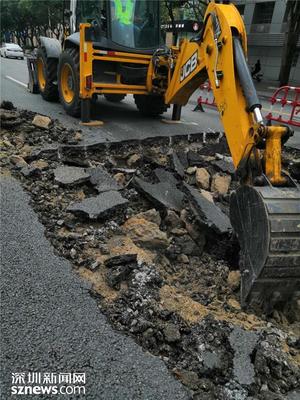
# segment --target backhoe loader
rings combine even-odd
[[[194,91],[209,78],[240,184],[239,188],[231,195],[230,208],[230,219],[241,246],[241,293],[242,305],[260,299],[270,302],[283,302],[300,290],[300,188],[282,168],[282,146],[293,133],[286,126],[266,126],[261,113],[261,107],[247,64],[247,39],[243,21],[237,9],[228,1],[218,2],[210,1],[206,11],[201,32],[190,40],[181,40],[178,46],[167,47],[162,44],[160,32],[159,1],[129,0],[96,1],[70,0],[70,35],[65,40],[62,49],[59,42],[53,39],[41,38],[41,47],[38,51],[36,63],[37,79],[39,90],[44,99],[51,101],[58,98],[68,114],[75,116],[80,114],[83,122],[90,122],[90,103],[95,96],[103,94],[111,101],[119,101],[129,94],[133,94],[138,108],[142,113],[149,115],[161,115],[171,104],[175,105],[173,116],[179,118],[180,107],[186,104]]]

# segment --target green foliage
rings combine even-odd
[[[27,45],[29,40],[31,46],[33,46],[33,38],[34,36],[38,38],[41,34],[47,35],[47,31],[51,30],[54,34],[59,35],[58,28],[62,22],[63,8],[63,0],[3,0],[1,3],[1,36],[8,32],[14,34],[20,45]]]
[[[208,0],[165,0],[161,2],[161,13],[163,22],[172,21],[172,18],[176,19],[180,19],[184,17],[186,19],[190,19],[200,21],[202,21],[206,8],[208,4]]]

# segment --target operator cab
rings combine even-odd
[[[94,47],[97,48],[119,51],[132,52],[146,54],[151,54],[162,45],[162,40],[160,26],[160,1],[154,0],[71,0],[70,8],[72,12],[71,19],[71,32],[78,32],[80,23],[86,22],[91,23],[94,29]]]

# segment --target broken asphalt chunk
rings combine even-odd
[[[220,234],[228,233],[232,228],[228,217],[213,203],[208,200],[197,190],[185,183],[183,185],[186,195],[188,199],[191,203],[196,211],[199,218],[202,222],[217,233]]]
[[[90,176],[90,182],[95,186],[97,191],[100,193],[112,190],[120,190],[121,188],[119,184],[116,181],[107,171],[100,167],[95,167],[97,168],[90,168],[86,171]]]
[[[135,187],[153,202],[168,209],[171,209],[179,211],[182,209],[182,204],[184,196],[183,193],[174,186],[174,182],[170,181],[165,181],[154,184],[149,183],[139,178],[135,178],[134,183]]]
[[[124,264],[135,263],[137,262],[137,254],[122,254],[120,255],[119,255],[111,257],[104,262],[105,266],[109,268],[120,265]]]
[[[154,172],[156,176],[159,180],[161,182],[167,182],[171,184],[176,186],[178,183],[178,181],[174,175],[170,172],[162,168],[158,168],[154,170]]]
[[[55,178],[55,182],[59,183],[60,185],[67,186],[72,186],[83,183],[89,180],[90,176],[85,170],[84,168],[76,167],[64,166],[60,166],[62,167],[57,167],[54,171]]]
[[[124,199],[119,192],[115,191],[107,191],[109,192],[104,192],[95,197],[88,198],[83,200],[82,202],[74,203],[68,206],[67,211],[68,211],[76,215],[87,217],[90,219],[96,219],[105,217],[116,211],[120,210],[125,208],[129,200]]]
[[[232,175],[235,173],[235,168],[233,163],[223,160],[217,160],[211,162],[217,169],[223,172],[228,173]]]
[[[251,355],[253,352],[259,337],[255,332],[249,332],[242,329],[236,326],[231,333],[229,338],[230,344],[234,352],[233,367],[233,371],[236,381],[241,385],[250,385],[254,383],[255,373],[254,367],[251,361]]]
[[[185,168],[181,162],[176,152],[174,152],[173,151],[171,160],[172,160],[173,167],[177,174],[182,178],[184,177],[185,172]]]

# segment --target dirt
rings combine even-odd
[[[300,388],[300,341],[299,302],[290,303],[284,308],[274,309],[272,314],[266,315],[263,309],[242,309],[239,300],[239,246],[233,233],[218,234],[199,224],[188,202],[184,202],[182,211],[167,209],[138,191],[134,183],[135,176],[157,183],[155,169],[163,167],[179,179],[172,163],[172,151],[176,151],[179,159],[189,155],[183,179],[193,187],[197,187],[195,172],[199,168],[205,168],[211,176],[221,174],[230,185],[228,190],[208,192],[211,200],[228,216],[229,193],[238,186],[237,177],[220,171],[214,162],[220,158],[219,153],[229,157],[225,139],[215,135],[205,143],[200,140],[191,142],[183,137],[171,145],[159,139],[148,142],[129,142],[121,146],[113,145],[76,153],[72,146],[80,141],[81,132],[66,129],[56,121],[51,121],[48,129],[35,127],[32,122],[35,114],[26,111],[1,109],[3,128],[1,132],[0,155],[4,173],[10,173],[18,179],[30,195],[32,205],[45,227],[45,233],[58,253],[69,260],[78,274],[92,285],[90,293],[113,326],[131,336],[147,351],[162,358],[170,370],[189,389],[193,399],[241,400],[248,399],[279,399]],[[93,221],[67,213],[68,204],[98,195],[97,189],[88,181],[76,186],[61,186],[54,181],[54,170],[61,165],[79,166],[83,168],[101,166],[113,177],[122,174],[121,195],[129,202],[126,210],[117,211],[101,220]],[[242,355],[255,371],[251,383],[243,384],[235,374],[237,351],[230,342],[230,335],[236,328],[255,336],[252,353]],[[284,150],[285,167],[295,169],[295,163],[299,162],[299,152]]]

